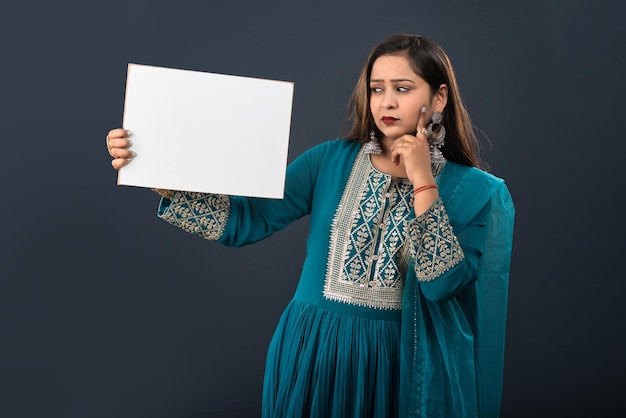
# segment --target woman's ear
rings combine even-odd
[[[438,90],[435,94],[433,98],[433,106],[434,110],[439,112],[443,112],[447,103],[448,93],[448,88],[446,84],[441,84]]]

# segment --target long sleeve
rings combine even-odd
[[[319,151],[316,147],[304,153],[288,166],[286,178],[284,199],[269,199],[186,192],[176,192],[171,199],[162,198],[157,215],[167,222],[188,232],[210,240],[215,240],[229,246],[240,246],[256,242],[283,228],[290,223],[310,212],[318,165],[320,160]]]
[[[428,300],[439,302],[447,300],[459,293],[468,284],[475,280],[478,263],[481,255],[484,238],[487,210],[483,209],[471,222],[462,229],[456,230],[451,224],[442,199],[437,199],[425,213],[410,221],[408,235],[411,242],[410,250],[414,263],[414,268],[421,291]]]
[[[185,231],[209,240],[219,240],[222,236],[230,215],[230,201],[227,195],[197,193],[176,191],[170,199],[162,198],[159,208],[158,214],[161,218],[169,223],[178,227]]]

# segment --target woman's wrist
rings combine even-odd
[[[420,187],[431,184],[435,184],[435,179],[429,166],[428,171],[421,171],[413,173],[409,176],[408,176],[415,190]]]
[[[415,216],[419,216],[426,212],[439,197],[438,189],[435,185],[431,185],[435,187],[422,187],[414,190],[418,191],[412,196],[411,203],[414,209]]]

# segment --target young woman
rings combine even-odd
[[[422,36],[398,34],[385,40],[373,49],[360,75],[352,98],[351,127],[347,139],[325,142],[305,152],[288,166],[284,199],[277,200],[162,190],[158,216],[185,231],[232,246],[246,245],[262,239],[301,217],[310,214],[310,232],[307,242],[307,253],[297,291],[281,317],[268,351],[263,396],[263,417],[498,417],[500,403],[508,277],[514,210],[505,182],[479,169],[477,142],[448,57],[438,44]],[[129,163],[134,156],[125,129],[113,129],[106,138],[116,170]]]

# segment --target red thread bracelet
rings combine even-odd
[[[430,184],[432,185],[427,185],[414,189],[413,196],[422,191],[433,188],[438,189],[438,186],[435,184]]]

